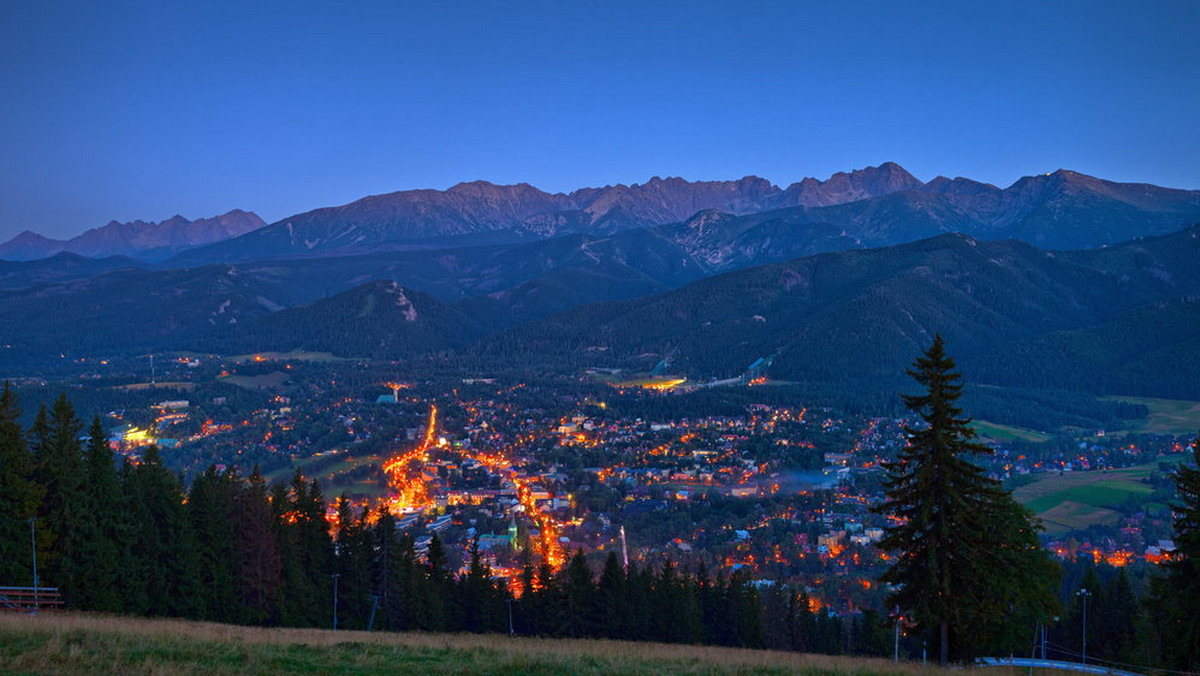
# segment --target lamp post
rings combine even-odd
[[[900,614],[900,610],[897,604],[894,609],[894,649],[893,662],[899,662],[899,648],[900,626],[903,619]]]
[[[338,581],[341,575],[336,573],[331,575],[333,582],[333,630],[336,631],[338,624]]]
[[[37,566],[36,545],[36,530],[35,526],[37,517],[28,519],[31,531],[31,546],[33,570],[34,604],[35,614],[39,603],[39,589],[40,585]]]
[[[1090,591],[1085,588],[1081,588],[1076,594],[1082,598],[1082,617],[1083,621],[1082,630],[1082,663],[1086,665],[1087,653],[1087,606],[1088,598],[1092,595]]]
[[[33,569],[33,585],[36,592],[40,585],[39,582],[36,551],[36,534],[35,525],[37,518],[36,517],[28,519],[28,523],[30,524],[31,534],[31,546]]]

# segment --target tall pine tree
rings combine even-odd
[[[238,592],[234,574],[237,527],[237,509],[236,496],[241,487],[241,481],[233,472],[217,470],[216,466],[211,466],[193,481],[188,495],[187,508],[191,528],[196,536],[196,562],[202,596],[200,610],[202,619],[220,622],[231,622],[238,620]]]
[[[34,516],[41,501],[42,489],[32,480],[33,460],[26,445],[22,428],[18,422],[20,411],[16,395],[7,382],[0,394],[0,585],[33,586],[32,569],[31,530],[27,521]]]
[[[1200,669],[1200,577],[1200,436],[1192,443],[1194,467],[1182,465],[1174,473],[1179,502],[1172,506],[1175,513],[1175,555],[1167,565],[1167,578],[1156,581],[1152,606],[1159,623],[1165,666],[1176,670],[1193,671]]]
[[[961,378],[939,335],[908,372],[925,390],[922,394],[903,397],[907,407],[921,417],[921,424],[905,428],[908,444],[895,462],[887,463],[886,500],[877,510],[898,519],[899,524],[889,527],[880,547],[897,552],[895,562],[881,579],[899,587],[888,602],[899,606],[903,614],[924,629],[933,632],[941,664],[968,657],[1002,643],[1004,627],[1015,625],[1013,614],[1036,616],[1047,614],[1052,603],[1052,565],[1040,548],[1028,515],[996,481],[985,476],[983,469],[972,461],[970,456],[991,452],[987,447],[972,441],[975,434],[957,403],[962,393]]]
[[[254,466],[249,478],[236,496],[235,533],[233,568],[240,610],[239,622],[264,625],[275,615],[281,583],[281,562],[267,486],[258,466]]]
[[[33,428],[35,469],[34,478],[45,490],[37,524],[39,539],[39,563],[43,585],[59,587],[68,606],[78,606],[78,577],[81,571],[81,541],[86,508],[85,477],[80,433],[83,427],[64,393],[55,402],[49,414],[44,408],[40,410]]]
[[[124,607],[120,588],[121,566],[121,553],[125,549],[129,531],[123,507],[123,496],[113,454],[99,418],[94,416],[89,433],[89,439],[83,456],[86,479],[84,488],[85,502],[80,541],[80,560],[79,585],[77,597],[80,607],[107,612],[120,612]]]
[[[135,465],[127,465],[123,475],[126,503],[134,530],[129,554],[130,561],[123,573],[127,582],[126,607],[140,614],[197,617],[202,597],[197,583],[195,538],[183,499],[183,490],[178,477],[164,466],[156,446],[148,446],[140,462]]]

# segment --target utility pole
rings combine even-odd
[[[627,572],[629,564],[627,544],[624,525],[622,525],[620,529],[620,533],[622,549],[623,562],[625,571]]]
[[[34,593],[37,593],[37,587],[39,587],[37,580],[37,516],[34,516],[29,522],[29,550],[34,552]]]
[[[370,632],[373,630],[373,624],[377,608],[380,600],[380,596],[376,594],[373,594],[368,597],[372,604],[367,631]]]
[[[39,580],[37,564],[36,547],[36,530],[35,525],[37,517],[28,519],[31,531],[31,547],[33,567],[34,606],[35,612],[39,604],[39,589],[40,585]]]
[[[1085,588],[1081,588],[1076,594],[1082,598],[1083,609],[1082,616],[1083,621],[1082,630],[1082,663],[1086,665],[1087,653],[1087,604],[1088,598],[1093,594]]]
[[[894,662],[899,662],[899,648],[900,626],[902,619],[898,605],[894,609],[894,654],[893,658]]]
[[[510,637],[515,636],[513,620],[512,598],[510,597],[505,600],[507,600],[508,611],[509,629],[509,633]]]
[[[338,581],[341,575],[336,573],[331,575],[333,582],[333,630],[337,632],[338,624]]]

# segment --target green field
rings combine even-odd
[[[339,362],[348,361],[347,359],[335,356],[331,353],[325,352],[314,352],[297,349],[287,352],[265,352],[232,356],[228,358],[235,363],[241,363],[259,361],[296,361],[319,362]]]
[[[1047,474],[1044,478],[1014,490],[1014,497],[1041,518],[1048,534],[1056,535],[1098,524],[1111,524],[1119,521],[1120,513],[1115,510],[1132,496],[1152,495],[1153,490],[1143,482],[1157,467],[1157,462],[1118,470],[1081,471]]]
[[[645,675],[698,674],[801,674],[809,676],[850,676],[944,674],[951,672],[907,662],[896,664],[880,659],[835,657],[757,650],[612,641],[518,638],[497,635],[340,632],[306,629],[265,629],[172,620],[156,620],[68,614],[44,613],[38,616],[0,614],[0,674],[133,674],[218,676],[233,675],[348,674],[390,676],[396,674],[557,675],[641,674]],[[1010,671],[993,667],[988,675],[1003,676]]]
[[[1146,405],[1150,414],[1144,419],[1129,421],[1124,430],[1132,432],[1170,434],[1194,434],[1200,431],[1200,402],[1123,396],[1111,396],[1103,399]]]
[[[1118,506],[1131,495],[1150,494],[1154,491],[1147,485],[1123,481],[1107,481],[1072,486],[1048,495],[1037,498],[1026,503],[1026,507],[1038,513],[1045,512],[1065,501],[1070,501],[1097,508]]]
[[[225,376],[219,379],[219,381],[237,386],[244,389],[257,390],[274,390],[282,388],[286,383],[289,377],[287,374],[279,371],[275,371],[268,374],[253,376],[235,375]]]
[[[166,389],[173,389],[187,391],[195,390],[196,384],[188,382],[181,382],[170,381],[166,382],[144,383],[136,383],[125,385],[115,386],[111,389],[131,391]]]
[[[999,443],[1016,440],[1036,443],[1040,443],[1050,440],[1051,436],[1034,430],[999,424],[981,420],[974,420],[972,426],[981,441]]]
[[[307,477],[319,479],[327,498],[331,499],[345,492],[352,495],[381,498],[390,494],[390,488],[372,479],[353,481],[341,476],[345,473],[365,465],[375,465],[382,466],[386,459],[377,454],[363,456],[344,456],[335,463],[314,471],[310,468],[316,461],[323,460],[325,456],[315,456],[296,461],[290,465],[267,473],[264,477],[269,484],[279,481],[288,481],[297,468]]]

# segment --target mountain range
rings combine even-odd
[[[935,332],[943,334],[971,377],[988,386],[1200,398],[1200,339],[1196,338],[1200,262],[1200,192],[1109,182],[1069,171],[1026,177],[1003,189],[961,178],[921,182],[892,162],[819,181],[808,179],[781,189],[761,179],[692,183],[677,178],[550,195],[527,185],[461,184],[446,191],[405,191],[309,212],[156,261],[170,245],[198,235],[165,234],[172,229],[235,230],[258,220],[253,214],[231,211],[223,226],[171,221],[85,232],[94,251],[124,251],[120,233],[139,233],[134,254],[92,258],[64,251],[42,260],[0,263],[0,371],[34,371],[65,359],[188,349],[224,353],[301,348],[353,357],[416,361],[432,355],[470,370],[540,367],[572,371],[591,366],[646,371],[658,365],[696,379],[734,376],[762,358],[771,377],[805,383],[845,383],[896,378]]]
[[[968,179],[938,177],[924,183],[893,162],[820,179],[806,178],[783,189],[753,175],[734,181],[689,181],[679,178],[651,178],[647,183],[578,189],[570,193],[547,193],[527,184],[496,185],[483,181],[459,184],[447,190],[411,190],[367,197],[348,204],[296,214],[267,225],[254,214],[237,210],[214,218],[189,221],[180,215],[159,223],[110,223],[63,242],[27,232],[0,246],[0,259],[29,260],[67,251],[91,257],[122,255],[180,268],[213,263],[357,256],[381,252],[425,251],[519,244],[577,234],[599,239],[642,227],[680,248],[708,274],[820,252],[897,244],[954,231],[984,240],[1019,239],[1049,249],[1095,248],[1147,235],[1164,234],[1200,220],[1200,191],[1177,190],[1144,184],[1116,183],[1066,170],[1022,178],[1005,189]]]
[[[445,191],[413,190],[368,197],[340,207],[325,208],[291,216],[245,236],[180,256],[178,264],[217,261],[376,250],[381,246],[433,246],[482,236],[509,241],[577,233],[604,235],[635,228],[679,222],[702,210],[715,209],[735,214],[754,213],[788,206],[836,204],[920,186],[921,182],[893,162],[876,167],[835,175],[823,182],[808,178],[783,190],[761,178],[749,176],[736,181],[690,182],[680,178],[651,178],[647,183],[579,189],[568,194],[545,192],[527,184],[501,186],[482,181],[458,184]]]
[[[184,250],[238,236],[264,226],[265,222],[254,213],[235,209],[219,216],[191,221],[178,214],[161,222],[136,221],[121,223],[114,220],[99,228],[94,228],[68,240],[55,240],[27,230],[0,246],[0,260],[23,261],[45,258],[61,252],[68,252],[88,257],[128,256],[150,261],[160,260]]]
[[[172,265],[352,254],[379,250],[437,249],[474,244],[519,242],[571,234],[606,236],[637,228],[650,228],[717,270],[824,250],[891,245],[948,232],[960,232],[982,239],[1020,239],[1045,248],[1070,249],[1109,245],[1140,236],[1163,234],[1200,220],[1200,192],[1112,182],[1065,170],[1021,179],[1005,189],[967,179],[938,177],[924,184],[893,162],[821,180],[807,179],[783,189],[755,176],[727,182],[689,182],[679,178],[651,179],[648,183],[583,189],[567,194],[549,194],[528,185],[498,186],[482,181],[454,186],[446,191],[407,191],[369,197],[346,205],[299,214],[235,238],[184,252],[171,261]]]

